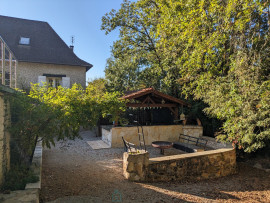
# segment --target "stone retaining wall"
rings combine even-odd
[[[123,156],[123,160],[125,160],[123,163],[123,169],[125,178],[136,181],[144,181],[147,174],[149,162],[149,153],[147,152],[141,151],[141,153],[130,155],[129,154],[125,152]]]
[[[34,172],[34,176],[35,175],[39,177],[39,181],[35,183],[28,183],[25,188],[25,190],[21,190],[13,191],[9,194],[0,194],[0,202],[7,203],[15,202],[18,203],[30,203],[28,202],[35,203],[39,203],[39,195],[41,187],[41,181],[42,161],[42,150],[43,150],[42,146],[42,142],[38,142],[36,146],[32,161],[31,168]]]
[[[8,126],[9,128],[10,120],[10,109],[9,102],[7,98],[5,98],[5,92],[0,92],[0,185],[2,185],[4,181],[5,177],[5,174],[9,171],[10,167],[10,134],[7,129]],[[3,89],[1,88],[0,88],[1,90]]]
[[[146,145],[150,145],[154,141],[164,141],[177,142],[179,139],[179,135],[184,133],[187,135],[193,136],[195,137],[199,137],[203,135],[203,127],[201,126],[181,125],[160,125],[158,126],[143,126],[143,130],[145,137],[145,141]],[[128,127],[119,127],[105,126],[101,126],[102,128],[102,140],[109,144],[112,147],[123,147],[122,135],[128,142],[129,142],[133,143],[138,146],[139,146],[138,130],[136,126]],[[141,129],[140,127],[140,131],[141,133]]]
[[[160,157],[148,159],[149,155],[146,153],[135,155],[124,153],[123,162],[124,175],[128,180],[135,181],[145,181],[150,182],[161,181],[184,180],[184,179],[191,180],[198,180],[214,178],[225,176],[236,173],[236,154],[234,149],[226,149],[222,149],[214,150],[194,153]]]

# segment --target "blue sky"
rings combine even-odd
[[[75,37],[74,51],[77,56],[86,61],[94,65],[94,67],[87,72],[86,79],[93,79],[99,77],[104,77],[104,71],[106,63],[106,59],[110,57],[110,47],[118,37],[118,31],[105,36],[105,32],[100,30],[102,16],[113,9],[119,9],[123,0],[0,0],[0,15],[23,18],[27,19],[44,21],[48,22],[63,40],[69,45],[71,44],[71,36],[74,35]]]

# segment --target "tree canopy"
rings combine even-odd
[[[114,30],[119,30],[119,39],[113,43],[111,53],[112,53],[111,57],[107,61],[107,66],[105,71],[108,82],[108,85],[111,90],[124,91],[128,89],[131,90],[135,90],[139,88],[147,87],[151,86],[157,89],[162,89],[166,91],[173,91],[172,88],[176,89],[175,76],[177,75],[173,68],[172,62],[169,69],[167,69],[165,64],[168,62],[163,59],[163,50],[156,46],[159,38],[156,28],[157,30],[158,17],[150,19],[145,11],[148,9],[148,5],[139,4],[125,0],[124,1],[119,11],[113,10],[102,18],[102,24],[101,28],[107,35]]]
[[[37,141],[42,140],[44,145],[48,147],[57,140],[74,139],[79,136],[79,131],[81,127],[90,128],[95,127],[98,121],[102,117],[106,117],[109,113],[112,120],[119,120],[122,111],[125,111],[125,101],[119,100],[120,94],[117,92],[108,92],[105,88],[104,80],[98,79],[89,83],[86,89],[83,89],[80,85],[75,84],[70,88],[65,88],[60,86],[56,88],[48,87],[44,84],[41,88],[38,84],[32,84],[31,90],[29,95],[22,92],[14,96],[10,96],[11,108],[11,122],[12,120],[10,131],[12,135],[13,144],[25,160],[26,162],[30,159]]]
[[[255,151],[269,144],[270,136],[270,97],[269,36],[270,14],[269,10],[270,2],[266,0],[188,0],[173,0],[169,1],[159,0],[139,0],[135,2],[124,1],[120,10],[112,12],[103,17],[102,27],[107,33],[117,28],[121,31],[119,39],[112,47],[112,57],[109,61],[106,73],[110,85],[114,88],[121,87],[122,84],[126,84],[125,88],[132,84],[141,84],[166,89],[173,87],[173,93],[178,91],[189,97],[205,102],[208,106],[204,111],[211,117],[216,117],[224,122],[218,138],[222,140],[233,142],[238,148],[242,148],[247,152]],[[121,84],[113,83],[120,77]],[[125,76],[132,78],[128,84]]]

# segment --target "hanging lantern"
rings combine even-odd
[[[165,104],[165,100],[163,98],[161,102],[163,104]]]
[[[183,112],[180,116],[180,120],[182,121],[185,120],[185,114]]]
[[[180,116],[180,120],[183,121],[185,120],[185,115],[183,111],[183,104],[182,107],[182,112]]]

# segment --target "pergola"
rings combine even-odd
[[[186,106],[190,107],[191,105],[182,100],[176,98],[163,93],[158,91],[153,88],[147,88],[137,91],[128,92],[121,98],[127,100],[128,100],[126,106],[132,108],[142,108],[146,109],[161,108],[168,108],[173,113],[174,117],[175,120],[179,120],[179,107],[182,106]]]
[[[8,86],[12,88],[16,88],[17,86],[17,70],[18,62],[16,58],[5,42],[0,35],[0,71],[1,75],[0,80],[2,85]]]

